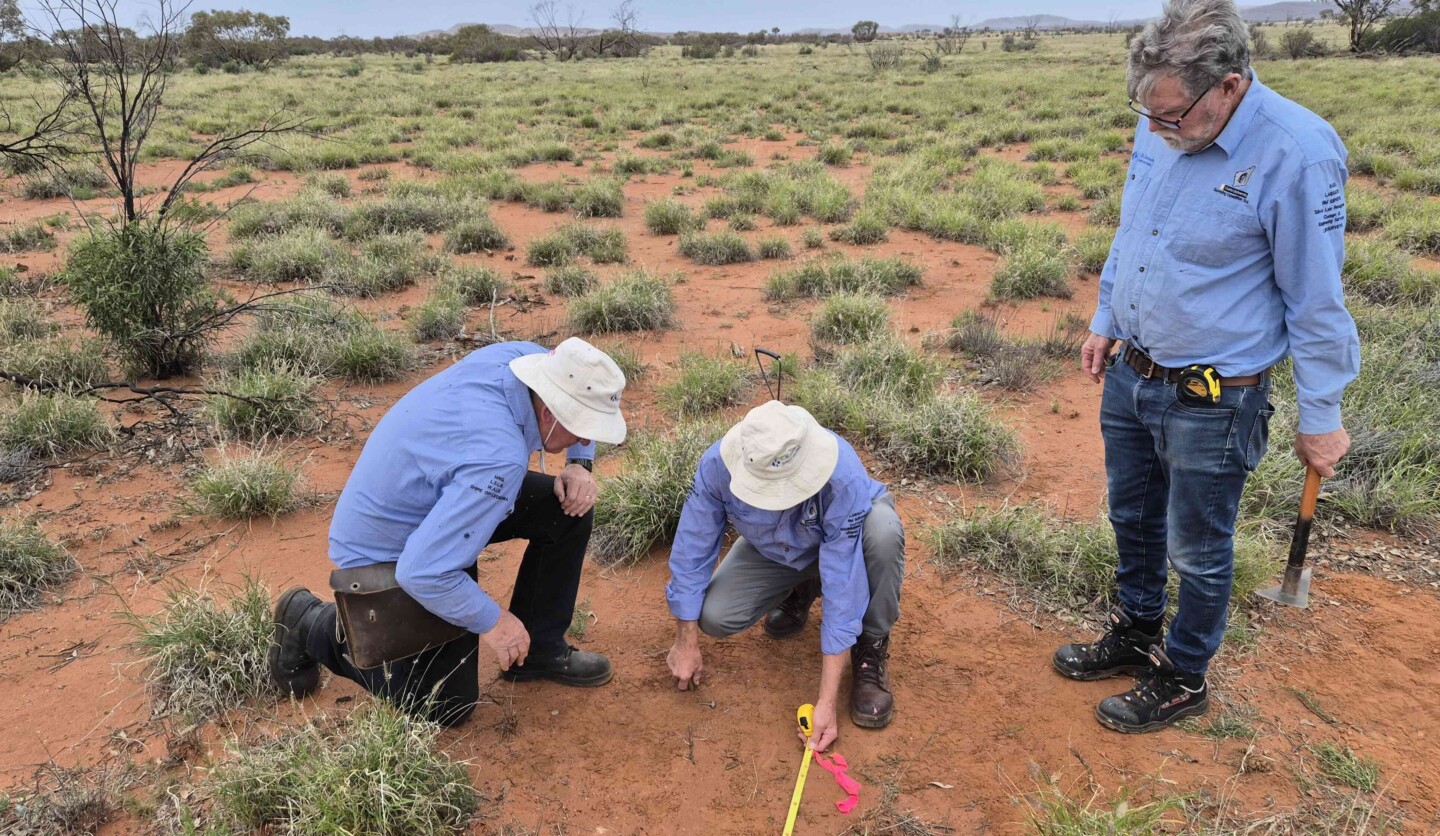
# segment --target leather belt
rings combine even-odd
[[[1122,346],[1118,355],[1128,365],[1145,379],[1161,379],[1172,383],[1176,381],[1182,369],[1169,368],[1158,364],[1148,355],[1133,345],[1127,343]],[[1225,387],[1233,387],[1254,386],[1260,384],[1269,370],[1259,374],[1220,378],[1220,386]]]

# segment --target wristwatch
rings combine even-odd
[[[582,458],[568,458],[566,461],[567,466],[571,464],[578,464],[588,471],[593,473],[593,460]]]

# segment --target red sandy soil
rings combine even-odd
[[[1070,797],[1111,803],[1122,787],[1205,796],[1223,802],[1231,814],[1259,820],[1307,805],[1338,805],[1298,776],[1323,784],[1307,745],[1337,741],[1382,764],[1382,809],[1403,813],[1408,831],[1433,832],[1440,824],[1440,727],[1434,647],[1440,646],[1440,601],[1431,589],[1318,569],[1310,610],[1259,608],[1259,646],[1227,653],[1217,667],[1217,701],[1258,711],[1256,741],[1217,741],[1179,730],[1127,737],[1102,729],[1092,717],[1094,704],[1126,683],[1071,683],[1050,670],[1049,655],[1057,645],[1094,629],[1011,606],[1010,586],[986,575],[940,574],[912,535],[901,620],[894,633],[891,675],[899,711],[890,729],[863,731],[844,720],[838,745],[863,785],[860,810],[846,818],[831,803],[842,796],[824,772],[812,771],[797,833],[838,833],[880,803],[886,782],[899,789],[896,806],[963,832],[1021,832],[1029,809],[1022,799],[1055,784]],[[482,662],[483,700],[469,724],[444,736],[445,751],[468,763],[475,785],[493,799],[474,831],[492,832],[511,822],[544,832],[595,833],[774,833],[782,826],[800,751],[792,731],[795,706],[814,699],[819,667],[818,628],[780,644],[755,629],[726,641],[704,641],[707,679],[698,692],[677,692],[663,662],[674,631],[664,603],[665,555],[662,549],[635,569],[587,568],[580,596],[595,613],[583,645],[611,656],[618,674],[610,685],[594,691],[494,682]],[[23,788],[47,759],[69,766],[125,757],[142,766],[164,762],[175,723],[152,717],[130,631],[116,615],[124,606],[146,614],[159,609],[165,581],[218,586],[254,573],[276,591],[296,583],[325,589],[328,516],[371,426],[402,393],[449,361],[442,360],[381,388],[339,386],[337,416],[320,436],[292,442],[316,501],[274,522],[224,523],[185,512],[183,465],[109,458],[52,469],[39,493],[5,509],[7,518],[35,518],[52,537],[66,539],[85,571],[36,610],[0,626],[0,787]],[[677,288],[680,329],[628,338],[652,368],[627,394],[632,426],[662,425],[653,392],[681,350],[749,352],[755,345],[807,354],[809,303],[772,305],[760,291],[775,262],[703,269],[678,256],[675,237],[653,237],[643,227],[643,204],[694,180],[650,176],[627,185],[625,218],[597,223],[626,231],[633,263],[688,276]],[[986,392],[1023,440],[1023,474],[978,489],[909,479],[870,463],[896,491],[909,529],[984,505],[1039,499],[1069,518],[1096,520],[1104,496],[1098,425],[1099,389],[1072,367],[1028,397]],[[825,250],[906,256],[925,267],[925,285],[894,304],[894,325],[914,340],[984,302],[995,258],[983,250],[893,229],[888,244],[860,249],[827,243]],[[492,214],[517,245],[513,252],[464,257],[514,274],[533,298],[543,271],[524,266],[524,244],[567,219],[514,204],[495,204]],[[1037,300],[999,309],[1008,333],[1040,334],[1065,312],[1088,318],[1096,297],[1095,278],[1083,277],[1072,300]],[[497,327],[516,338],[564,334],[565,300],[547,297],[540,305],[503,304],[495,312]],[[346,710],[364,695],[349,681],[328,680],[314,697],[277,713],[288,720]],[[479,583],[502,602],[508,595],[521,549],[509,543],[482,554]],[[10,223],[73,209],[68,201],[23,201],[11,181],[0,218]],[[167,769],[173,779],[200,778],[209,758],[222,758],[222,732],[208,735],[209,749]],[[741,144],[763,166],[777,149],[796,160],[814,151],[791,139]],[[426,286],[363,304],[372,313],[399,312],[424,300]],[[279,172],[254,193],[268,200],[292,193],[302,178]],[[802,259],[801,227],[773,229],[763,217],[750,237],[784,234]],[[526,177],[588,176],[583,168],[541,165],[524,170]],[[869,170],[859,162],[836,172],[860,194]],[[123,817],[104,832],[145,833],[144,820]],[[34,270],[54,269],[55,254],[16,256]],[[471,311],[469,331],[489,331],[489,310]],[[1302,706],[1295,691],[1308,692],[1334,725]],[[697,206],[714,189],[696,189],[680,198]],[[230,199],[252,188],[246,185],[205,199]],[[1071,230],[1083,216],[1054,213]],[[173,171],[168,164],[147,169],[147,179]],[[599,466],[600,479],[619,465],[611,458]],[[395,177],[424,176],[397,164]]]

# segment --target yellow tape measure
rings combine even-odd
[[[803,757],[797,781],[789,808],[783,836],[792,836],[798,812],[810,763],[812,759],[812,753],[807,743],[803,753]],[[797,711],[796,719],[797,723],[807,738],[811,735],[813,728],[813,718],[814,706],[810,704],[803,704]]]

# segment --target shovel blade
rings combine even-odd
[[[1311,570],[1307,568],[1294,573],[1288,572],[1283,583],[1275,587],[1256,591],[1257,595],[1280,604],[1300,608],[1308,608],[1311,577]]]

